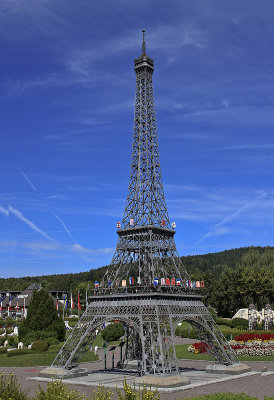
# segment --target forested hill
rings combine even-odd
[[[254,251],[258,254],[271,253],[273,254],[274,247],[252,247],[254,246],[221,251],[223,252],[211,253],[202,255],[186,256],[180,257],[187,270],[190,275],[197,277],[197,279],[202,279],[205,273],[212,272],[217,280],[220,279],[222,272],[228,267],[233,269],[242,263],[242,259],[245,254]],[[90,282],[92,285],[95,280],[100,280],[105,272],[107,267],[105,266],[85,272],[70,274],[51,275],[5,279],[0,277],[0,290],[4,290],[8,289],[13,290],[22,290],[31,284],[35,282],[39,283],[48,290],[63,290],[70,291],[71,289],[75,290],[80,284]]]
[[[189,274],[198,274],[204,272],[212,271],[217,279],[221,276],[224,267],[234,268],[242,262],[242,257],[247,253],[253,250],[262,254],[268,251],[274,250],[274,247],[269,246],[265,247],[259,247],[252,246],[248,247],[244,247],[232,249],[214,253],[210,253],[201,255],[186,256],[180,257]]]

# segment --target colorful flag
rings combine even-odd
[[[180,279],[176,279],[176,285],[179,286],[181,285],[181,283]]]
[[[3,307],[3,298],[1,296],[1,304],[0,311],[2,311]]]
[[[165,284],[165,278],[161,278],[161,285],[164,286]]]
[[[192,287],[191,282],[189,279],[187,282],[187,285],[189,288]]]
[[[111,287],[111,280],[109,280],[108,283],[108,287]]]
[[[121,228],[121,223],[119,222],[118,221],[116,225],[118,230],[119,229]]]
[[[8,309],[10,312],[11,308],[11,302],[12,298],[10,294],[9,299],[9,305]]]
[[[170,279],[168,278],[166,278],[166,285],[169,286],[170,284]]]
[[[159,280],[160,279],[156,278],[154,280],[154,285],[158,285],[159,284]]]
[[[19,303],[18,294],[17,296],[17,312],[19,308]]]
[[[99,286],[99,282],[97,281],[95,281],[95,288],[98,288]]]
[[[65,294],[64,294],[63,298],[64,302],[64,305],[63,306],[65,310],[67,307],[67,298]]]
[[[74,303],[72,294],[71,292],[71,297],[70,301],[71,305],[71,309],[74,309]]]
[[[165,220],[163,219],[161,223],[163,227],[164,225],[165,227]]]
[[[78,292],[78,309],[81,310],[81,306],[80,299],[79,290]]]
[[[126,287],[126,280],[122,280],[122,286],[125,287]]]
[[[133,285],[134,283],[134,278],[132,277],[130,277],[129,280],[130,285]]]
[[[119,286],[119,280],[117,278],[116,282],[116,286]]]
[[[204,282],[205,281],[201,281],[201,283],[200,287],[205,287]]]
[[[174,286],[176,281],[175,282],[175,278],[172,278],[171,281],[171,285]]]
[[[194,280],[192,283],[192,287],[195,288],[196,286],[196,282]]]
[[[133,226],[134,224],[134,219],[130,219],[130,226]]]
[[[175,229],[176,227],[176,223],[174,222],[172,222],[172,228]]]
[[[199,288],[200,288],[200,281],[196,281],[196,287]]]
[[[139,275],[137,278],[137,284],[141,284],[141,277]]]

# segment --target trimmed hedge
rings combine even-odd
[[[48,343],[42,340],[37,340],[39,341],[34,342],[31,347],[31,350],[35,352],[40,352],[47,351],[48,349]]]
[[[267,333],[272,334],[274,333],[274,330],[265,331],[263,330],[256,330],[258,331],[252,330],[246,330],[227,327],[227,330],[226,328],[222,328],[221,330],[224,336],[229,339],[233,339],[237,336],[239,336],[247,333],[248,334],[263,334]],[[190,330],[177,326],[175,333],[175,335],[180,337],[183,338],[198,339],[198,337],[195,330],[193,329]]]
[[[26,349],[17,349],[15,350],[14,350],[7,352],[7,357],[10,357],[22,355],[30,354],[30,350]]]
[[[7,348],[0,348],[0,354],[4,354],[7,353]]]

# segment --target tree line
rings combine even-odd
[[[219,316],[226,317],[231,317],[238,309],[247,307],[251,302],[260,310],[268,303],[273,304],[274,262],[274,247],[245,247],[201,255],[187,256],[181,257],[181,260],[192,280],[205,280],[205,288],[201,290],[205,303],[215,308]],[[32,283],[36,282],[42,286],[45,290],[56,290],[68,292],[72,292],[75,298],[78,291],[80,292],[81,301],[85,303],[85,294],[88,287],[91,289],[94,285],[94,281],[100,281],[106,271],[107,265],[94,270],[78,273],[47,275],[42,276],[0,279],[0,290],[23,290]]]

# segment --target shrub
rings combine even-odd
[[[184,328],[179,327],[181,326],[177,326],[175,333],[175,335],[181,337],[181,338],[185,338],[198,339],[196,331],[193,329],[189,329],[191,330]]]
[[[49,337],[45,339],[45,343],[46,341],[49,346],[60,344],[59,343],[59,342],[57,338],[51,337]]]
[[[138,388],[130,386],[125,380],[123,383],[123,389],[124,393],[122,394],[120,389],[116,388],[117,395],[119,400],[158,400],[160,399],[160,395],[158,394],[157,389],[153,391],[150,387],[148,390],[145,386],[141,388],[140,385]],[[97,395],[98,396],[93,398],[96,399],[101,399],[101,397]],[[107,397],[103,397],[104,400],[108,398]],[[99,388],[100,390],[100,385]]]
[[[48,349],[48,343],[42,340],[37,340],[39,341],[35,341],[32,345],[31,350],[35,352],[40,352],[47,351]]]
[[[30,354],[31,351],[27,349],[17,349],[15,350],[14,350],[7,352],[7,357],[19,356],[20,355]]]
[[[7,353],[7,348],[0,348],[0,354],[4,354]]]
[[[225,325],[229,327],[231,327],[232,320],[230,319],[222,318],[218,317],[216,321],[217,324],[220,325]]]
[[[14,347],[16,345],[16,341],[14,336],[9,336],[11,337],[8,337],[7,341],[8,339],[8,342],[9,346]]]
[[[4,337],[0,337],[0,346],[4,346],[4,344],[6,340],[6,338]]]
[[[0,335],[4,334],[5,333],[5,329],[4,328],[0,328]]]
[[[1,373],[0,376],[0,386],[1,400],[27,400],[27,396],[25,392],[21,389],[19,384],[18,383],[16,378],[13,374],[5,375]]]
[[[88,399],[85,395],[81,394],[77,391],[76,390],[70,391],[66,385],[64,385],[62,381],[54,381],[52,380],[47,386],[45,390],[41,388],[40,384],[39,387],[39,392],[37,392],[35,397],[34,400],[56,400],[60,399],[79,400],[88,400]]]
[[[248,327],[248,320],[241,318],[234,318],[233,320],[232,318],[231,327],[234,328],[238,328],[247,329]]]
[[[103,339],[108,342],[119,340],[124,333],[124,329],[122,324],[120,323],[111,323],[103,330],[101,334]]]

